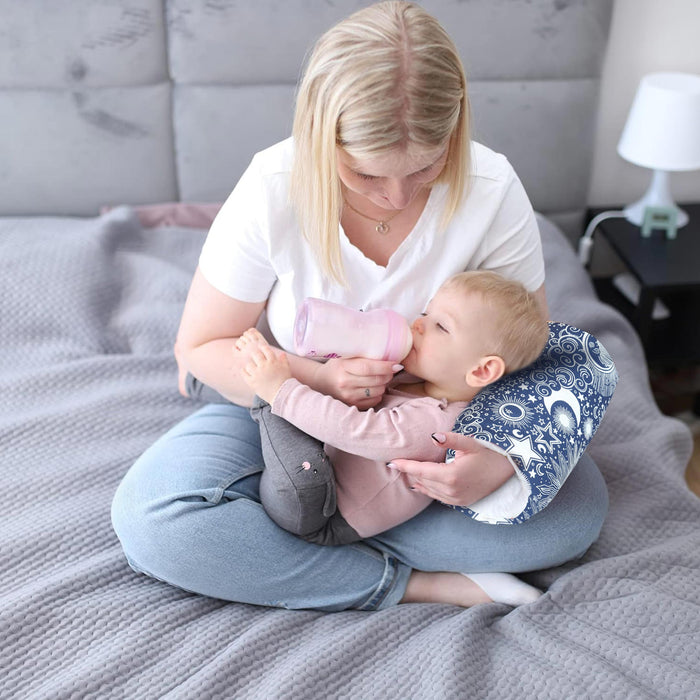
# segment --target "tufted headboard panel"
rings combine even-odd
[[[254,152],[289,135],[295,87],[307,52],[317,36],[336,21],[369,2],[360,0],[73,0],[65,4],[49,0],[0,0],[0,215],[59,214],[93,215],[102,204],[224,200]],[[516,168],[536,208],[571,230],[586,204],[600,74],[613,0],[423,0],[422,4],[442,21],[460,49],[470,82],[475,138],[507,155]]]

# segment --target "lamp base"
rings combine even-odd
[[[675,204],[670,192],[668,171],[654,170],[650,186],[642,198],[636,202],[623,209],[626,219],[637,226],[641,227],[644,221],[645,211],[648,207],[669,208],[676,210],[676,228],[684,227],[690,221],[687,213]]]

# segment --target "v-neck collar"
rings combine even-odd
[[[421,213],[413,228],[391,255],[386,266],[380,265],[368,257],[356,246],[350,241],[341,224],[339,228],[339,232],[342,252],[352,264],[360,264],[365,271],[377,278],[381,278],[388,274],[408,255],[412,253],[418,253],[426,247],[431,245],[434,234],[437,230],[435,219],[434,210],[439,207],[446,191],[446,185],[438,184],[431,188],[429,196]]]

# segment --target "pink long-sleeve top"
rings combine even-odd
[[[386,462],[400,458],[438,462],[444,461],[445,450],[429,439],[432,433],[450,431],[457,417],[467,404],[419,396],[401,391],[397,387],[389,388],[380,404],[375,408],[363,411],[315,391],[293,379],[288,379],[281,387],[272,404],[272,411],[325,444],[325,450],[333,464],[336,480],[338,510],[362,538],[377,534],[411,518],[428,506],[432,499],[409,488],[413,480],[403,473],[386,467]]]

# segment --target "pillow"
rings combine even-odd
[[[613,360],[600,342],[589,333],[566,324],[551,322],[549,339],[542,353],[534,363],[503,378],[481,390],[457,418],[453,431],[485,441],[488,446],[508,457],[515,469],[515,475],[493,493],[468,507],[451,506],[476,520],[493,523],[520,523],[539,512],[552,500],[575,466],[600,424],[614,392],[618,378]],[[454,451],[448,450],[447,460],[454,459]]]
[[[199,203],[169,202],[157,204],[132,206],[143,228],[153,228],[163,226],[208,229],[222,205],[221,203]],[[100,208],[101,215],[107,213],[115,207],[108,205]]]

